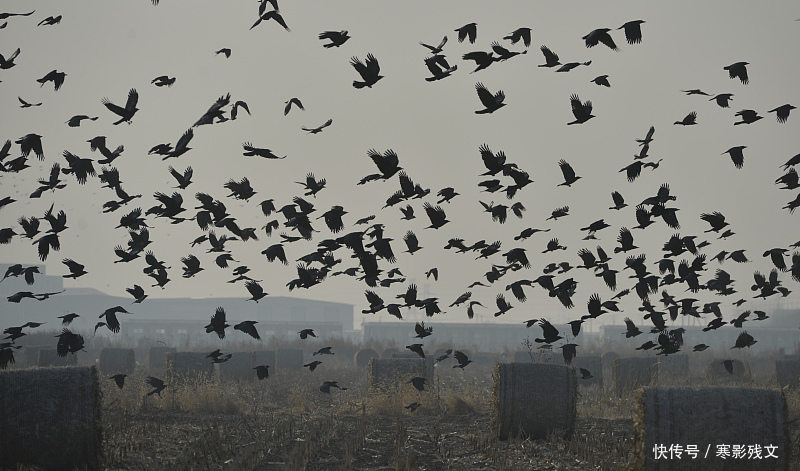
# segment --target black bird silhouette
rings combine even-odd
[[[492,113],[498,109],[506,105],[505,101],[505,95],[503,91],[499,89],[493,96],[489,90],[481,83],[477,83],[475,86],[478,96],[485,108],[482,110],[475,111],[476,114],[481,114]]]
[[[315,128],[310,128],[303,126],[301,129],[310,133],[311,134],[316,134],[322,132],[322,130],[326,127],[330,126],[332,123],[332,119],[328,119],[325,123]]]
[[[54,25],[59,24],[62,18],[62,14],[55,17],[49,16],[40,22],[39,22],[37,26],[46,25]]]
[[[477,34],[477,23],[470,23],[454,30],[458,33],[458,39],[459,43],[463,42],[464,40],[468,38],[470,43],[474,44],[476,40]]]
[[[438,229],[443,226],[450,221],[446,219],[445,211],[439,206],[432,206],[430,203],[426,202],[422,205],[432,225],[425,227],[430,228]]]
[[[30,103],[24,100],[20,97],[18,97],[18,99],[21,104],[20,108],[26,108],[40,106],[43,104],[41,103]]]
[[[312,373],[316,368],[318,366],[324,362],[320,361],[316,360],[302,366],[309,368],[309,369]]]
[[[230,48],[222,48],[216,51],[215,50],[215,55],[223,54],[226,58],[230,58],[230,56],[232,52]]]
[[[81,123],[84,120],[88,120],[95,121],[100,117],[90,117],[86,115],[76,115],[72,117],[66,122],[70,127],[79,127]]]
[[[579,176],[576,176],[576,174],[572,167],[564,159],[560,159],[558,163],[561,171],[564,178],[564,182],[557,185],[560,186],[567,186],[569,187],[579,179],[583,177]]]
[[[338,47],[345,43],[350,37],[347,30],[343,30],[339,31],[325,31],[319,34],[319,40],[329,40],[330,42],[322,45],[326,48]]]
[[[59,72],[56,70],[52,70],[43,77],[36,80],[42,87],[47,81],[52,81],[54,85],[54,90],[57,91],[60,89],[64,82],[65,78],[67,74],[63,72]],[[12,58],[16,56],[14,55]]]
[[[274,154],[270,149],[264,148],[260,148],[254,147],[250,142],[246,142],[242,144],[244,151],[243,156],[257,156],[270,159],[283,159],[287,156],[280,157]]]
[[[569,343],[558,347],[562,349],[562,354],[564,361],[566,365],[571,365],[572,360],[577,356],[576,347],[580,345]]]
[[[129,91],[126,104],[124,108],[114,104],[107,98],[102,98],[102,103],[112,112],[119,116],[119,120],[113,123],[115,125],[125,122],[131,123],[131,119],[139,109],[137,107],[139,96],[137,91],[133,88]]]
[[[87,274],[84,265],[76,262],[71,259],[66,258],[61,261],[70,269],[70,274],[62,276],[65,278],[71,278],[76,279],[81,276]]]
[[[370,88],[383,77],[380,73],[380,67],[376,58],[369,52],[364,63],[355,56],[351,58],[351,64],[361,76],[363,81],[353,81],[353,88],[360,89],[366,87]]]
[[[447,42],[448,38],[445,35],[441,41],[440,41],[439,45],[434,47],[424,43],[420,42],[420,45],[424,46],[430,50],[432,54],[439,54],[444,49],[442,49]]]
[[[175,76],[171,78],[166,75],[162,75],[155,78],[150,82],[159,87],[167,86],[170,87],[173,85],[176,80]]]
[[[592,110],[592,104],[590,100],[583,103],[581,101],[577,94],[573,94],[570,98],[571,107],[575,120],[566,124],[568,125],[575,124],[581,124],[596,116],[591,114]]]
[[[722,93],[724,94],[719,94],[708,100],[711,101],[716,101],[719,107],[725,108],[729,108],[729,102],[734,95],[730,93]]]
[[[117,374],[107,378],[114,380],[119,389],[123,389],[124,385],[125,379],[127,376],[127,374]]]
[[[32,150],[39,160],[44,160],[44,154],[40,135],[31,133],[24,136],[15,141],[15,143],[20,145],[20,151],[23,157],[27,157]]]
[[[466,354],[459,350],[455,350],[453,353],[454,357],[459,364],[453,366],[453,368],[460,368],[462,369],[474,361],[470,360]]]
[[[680,121],[677,121],[673,123],[676,125],[681,125],[685,126],[690,125],[695,125],[697,124],[696,120],[697,116],[696,112],[692,111],[687,115]]]
[[[561,64],[559,61],[559,56],[555,53],[550,50],[547,46],[543,45],[539,48],[543,54],[545,58],[546,63],[538,65],[538,67],[544,67],[551,68]]]
[[[161,393],[166,387],[164,381],[155,377],[149,376],[145,379],[146,384],[154,389],[145,395],[150,396],[154,394],[158,394],[161,399]]]
[[[623,29],[624,27],[626,39],[629,44],[636,44],[641,43],[642,39],[641,27],[640,25],[646,22],[642,20],[633,20],[626,23],[617,29]]]
[[[216,332],[220,339],[225,339],[225,328],[229,327],[230,325],[226,323],[226,314],[224,308],[218,307],[215,312],[211,319],[210,323],[205,327],[207,333]]]
[[[76,334],[65,328],[60,335],[54,336],[59,338],[56,349],[59,357],[66,357],[68,353],[75,353],[84,349],[84,339],[80,334]]]
[[[252,368],[256,370],[256,372],[258,379],[261,380],[265,379],[269,377],[268,368],[271,366],[267,365],[260,365]]]
[[[120,306],[116,306],[105,310],[99,317],[101,318],[105,317],[106,323],[109,329],[114,333],[119,333],[121,327],[119,321],[116,316],[117,313],[130,313]]]
[[[15,66],[14,60],[20,53],[20,48],[17,48],[7,59],[0,53],[0,69],[9,69]]]
[[[727,153],[731,158],[734,164],[737,169],[742,169],[744,160],[743,149],[747,148],[747,146],[735,146],[722,153],[722,155]]]
[[[762,116],[758,116],[758,113],[754,110],[745,109],[736,113],[735,116],[741,117],[741,121],[734,122],[734,125],[747,124],[751,124],[763,118]]]
[[[796,107],[790,104],[785,104],[778,107],[768,111],[769,113],[775,112],[778,123],[786,123],[788,119],[791,110],[796,109]]]
[[[275,20],[279,24],[287,31],[289,32],[291,31],[284,19],[277,10],[273,10],[264,13],[260,15],[259,19],[250,27],[251,30],[255,27],[259,25],[263,21],[267,21],[271,19]]]
[[[525,27],[521,27],[512,32],[508,35],[503,37],[503,39],[507,39],[511,41],[512,44],[516,44],[518,41],[522,40],[525,46],[525,47],[529,47],[531,43],[531,28]]]
[[[628,338],[637,336],[642,333],[636,326],[631,319],[626,317],[624,320],[627,329],[624,335]]]
[[[426,378],[422,377],[415,377],[406,382],[406,384],[412,384],[417,390],[421,392],[425,389],[424,387],[427,380]]]
[[[473,73],[478,71],[484,69],[488,68],[494,62],[501,59],[494,57],[492,52],[475,51],[473,52],[467,53],[462,56],[462,59],[467,60],[473,60],[476,64],[476,68],[471,72]]]
[[[431,73],[433,77],[426,77],[425,80],[430,82],[443,79],[449,76],[458,69],[457,65],[450,66],[444,55],[437,54],[426,58],[425,57],[424,61],[428,69]]]
[[[599,28],[601,29],[596,29],[586,35],[582,38],[585,42],[586,47],[589,48],[596,46],[598,43],[602,43],[614,51],[618,51],[619,50],[609,33],[610,29],[608,28]]]
[[[724,70],[728,70],[730,79],[739,78],[742,83],[746,85],[749,83],[748,73],[747,72],[746,65],[750,64],[747,62],[737,62],[723,68]]]
[[[610,87],[610,84],[608,80],[608,75],[601,75],[590,81],[600,86]]]
[[[134,297],[134,303],[141,303],[147,296],[145,293],[143,288],[139,285],[135,284],[132,288],[126,288],[126,290],[130,295]]]
[[[543,331],[543,338],[538,338],[534,339],[536,343],[543,343],[552,344],[558,340],[563,338],[555,327],[551,323],[544,319],[540,319],[539,324]]]
[[[289,99],[289,100],[285,102],[284,115],[284,116],[288,115],[289,111],[291,110],[293,105],[302,110],[304,110],[304,108],[302,102],[297,98],[293,98],[295,97]]]
[[[344,388],[339,386],[337,381],[325,381],[319,388],[320,391],[326,394],[330,394],[330,389],[333,387],[337,388],[341,390],[345,390],[348,388]]]
[[[300,337],[300,338],[304,340],[308,338],[309,337],[307,336],[316,337],[315,333],[314,333],[313,329],[304,329],[298,332]]]
[[[433,327],[425,327],[424,322],[416,322],[415,327],[416,338],[424,338],[428,336],[432,335]]]

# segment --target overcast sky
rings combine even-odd
[[[571,276],[579,282],[571,312],[539,287],[526,289],[530,299],[523,305],[503,288],[514,280],[537,278],[549,262],[580,264],[577,251],[599,245],[612,255],[619,229],[636,225],[634,206],[669,183],[682,228],[673,230],[660,221],[643,231],[634,231],[635,242],[655,271],[663,243],[676,232],[712,242],[704,251],[709,259],[722,250],[746,249],[751,264],[709,262],[702,282],[722,267],[734,277],[738,294],[724,299],[704,291],[693,296],[704,302],[722,300],[725,314],[739,313],[730,303],[742,297],[761,308],[797,306],[797,283],[782,274],[783,284],[796,292],[787,298],[752,302],[753,271],[768,272],[773,266],[761,253],[800,241],[800,213],[782,209],[798,192],[782,190],[773,182],[784,173],[779,166],[800,152],[797,111],[782,125],[769,110],[787,103],[800,105],[800,59],[792,48],[800,41],[800,7],[794,1],[757,2],[435,2],[283,1],[279,9],[291,32],[269,19],[250,30],[258,15],[256,1],[181,0],[127,1],[5,1],[3,11],[33,15],[7,18],[0,52],[7,58],[20,47],[15,67],[0,71],[0,140],[15,140],[31,132],[43,135],[44,162],[31,156],[28,170],[0,175],[0,192],[18,200],[0,210],[0,225],[21,232],[17,218],[43,215],[51,204],[67,213],[68,229],[61,234],[61,250],[47,257],[47,274],[68,274],[60,259],[68,257],[86,265],[87,274],[66,287],[92,287],[120,297],[136,282],[153,297],[241,296],[243,304],[249,295],[243,284],[229,284],[231,269],[218,269],[206,245],[190,248],[188,243],[203,233],[193,221],[173,225],[162,218],[148,218],[154,254],[168,265],[171,282],[161,291],[142,271],[144,260],[115,264],[114,246],[127,243],[127,231],[114,228],[129,210],[157,205],[152,193],[175,191],[167,166],[194,168],[194,183],[182,192],[187,215],[194,214],[195,192],[205,192],[224,202],[241,227],[257,227],[259,240],[228,244],[238,265],[246,264],[268,293],[356,304],[357,311],[366,308],[365,284],[347,276],[333,277],[310,289],[289,291],[285,284],[296,276],[295,259],[315,250],[317,242],[334,236],[317,217],[336,204],[346,208],[345,233],[369,227],[352,225],[359,218],[373,214],[391,239],[398,263],[379,262],[385,272],[397,266],[408,280],[376,290],[387,303],[414,281],[448,311],[437,320],[466,321],[465,308],[445,308],[495,264],[505,263],[500,253],[486,260],[442,249],[449,239],[502,241],[501,253],[515,247],[525,247],[533,267],[509,273],[491,286],[471,289],[484,321],[494,321],[495,295],[503,292],[515,308],[496,320],[514,322],[541,316],[561,323],[585,314],[585,301],[596,291],[605,300],[615,295],[587,270],[574,269],[555,281]],[[86,140],[103,135],[111,149],[124,144],[124,154],[113,162],[128,193],[143,195],[118,211],[102,215],[102,204],[116,197],[95,178],[80,186],[72,175],[61,175],[68,187],[35,200],[28,198],[55,161],[66,167],[63,151],[98,160]],[[328,184],[314,199],[314,240],[285,244],[289,266],[268,262],[260,252],[281,239],[265,235],[259,202],[272,197],[279,208],[304,191],[299,184],[310,171]],[[394,149],[408,176],[432,192],[423,200],[411,200],[418,218],[404,222],[398,206],[380,209],[399,186],[397,178],[355,185],[361,178],[377,171],[366,152]],[[483,144],[504,154],[535,180],[509,202],[503,193],[480,193],[483,166],[478,149]],[[239,119],[195,128],[190,151],[174,160],[146,154],[156,143],[174,143],[222,95],[247,102],[253,116],[239,111]],[[427,50],[419,42],[435,45],[446,35],[445,56],[458,70],[445,80],[425,82]],[[656,130],[647,161],[661,164],[630,183],[619,170],[630,164],[651,124]],[[461,56],[472,51],[490,51],[492,41],[523,54],[472,74],[475,64]],[[355,89],[351,82],[360,78],[349,62],[353,55],[363,60],[369,52],[377,58],[383,77],[373,88]],[[452,186],[460,195],[442,206],[451,222],[439,230],[430,229],[421,201],[436,203],[436,192]],[[18,236],[0,248],[0,262],[39,264],[35,245]],[[118,118],[100,102],[105,97],[122,106],[131,87],[139,91],[138,111],[130,124],[112,125]],[[510,215],[505,225],[494,222],[478,201],[510,205],[519,200],[527,209],[522,219]],[[475,83],[506,93],[506,106],[492,114],[475,114],[481,107]],[[736,235],[720,241],[699,214],[722,211]],[[562,63],[592,61],[565,74],[543,67],[542,44],[557,52]],[[247,202],[229,198],[223,183],[248,177],[257,194]],[[571,94],[592,102],[595,119],[572,127]],[[610,28],[618,53],[602,45],[586,49],[582,37],[596,28]],[[339,48],[324,49],[317,35],[325,30],[348,30],[352,38]],[[182,279],[180,257],[196,254],[205,270],[191,279]],[[279,161],[241,155],[244,141],[288,157]],[[642,44],[627,44],[621,24],[642,19]],[[733,93],[731,108],[722,108],[705,96],[681,93],[697,87],[710,94]],[[730,79],[723,66],[748,61],[749,85]],[[560,158],[568,161],[582,178],[571,187],[561,186]],[[533,29],[530,48],[502,39],[520,26]],[[68,74],[60,91],[35,81],[54,69]],[[587,242],[579,229],[602,217],[611,226]],[[640,322],[639,299],[633,293],[622,300],[623,315]],[[739,109],[754,109],[765,118],[750,125],[733,126]],[[477,22],[477,41],[458,43],[455,28]],[[401,240],[408,229],[415,232],[424,248],[411,256]],[[723,151],[744,144],[744,167],[738,170]],[[523,241],[512,239],[526,226],[552,230]],[[619,211],[609,210],[612,190],[621,192],[629,206]],[[72,129],[65,122],[80,113],[99,118]],[[553,209],[569,205],[570,215],[558,221],[545,221]],[[283,115],[284,101],[298,97],[306,107]],[[156,87],[150,81],[161,74],[177,78],[172,87]],[[348,250],[341,249],[337,269],[356,265]],[[672,125],[692,111],[697,111],[697,126]],[[553,236],[568,250],[541,254]],[[300,129],[319,126],[331,117],[333,124],[314,136]],[[36,26],[45,17],[63,15],[60,24]],[[626,254],[616,254],[610,265],[621,272]],[[632,287],[626,271],[618,276],[618,289]],[[599,75],[608,75],[610,89],[590,82]],[[425,270],[439,268],[439,281],[425,280]],[[678,298],[685,296],[683,284],[665,288]],[[21,110],[17,97],[43,105]],[[214,52],[230,47],[230,59]],[[13,144],[10,159],[19,156],[19,145]]]

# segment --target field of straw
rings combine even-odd
[[[371,387],[369,367],[355,366],[354,347],[335,356],[315,357],[325,362],[315,370],[283,371],[271,368],[268,379],[232,381],[203,375],[168,384],[162,395],[147,396],[146,376],[153,375],[163,379],[163,371],[149,369],[146,358],[137,359],[136,371],[128,376],[121,390],[101,372],[103,457],[101,470],[527,470],[627,470],[634,459],[634,432],[639,394],[615,395],[610,374],[600,383],[577,387],[575,421],[570,435],[559,429],[542,439],[498,439],[495,385],[500,370],[493,361],[476,361],[463,370],[453,367],[453,359],[437,364],[423,392],[418,391],[404,379]],[[788,438],[788,469],[800,471],[800,391],[784,389]],[[725,387],[777,389],[774,372],[723,383]],[[693,386],[721,384],[693,370]],[[326,380],[335,380],[343,389],[331,388],[331,394],[323,394],[318,387]],[[323,343],[306,347],[305,361]],[[421,405],[413,412],[405,407],[414,402]],[[24,464],[16,469],[38,469]]]

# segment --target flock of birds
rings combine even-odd
[[[289,290],[310,289],[332,277],[347,276],[366,285],[364,314],[388,313],[400,319],[413,308],[432,318],[443,311],[439,297],[420,297],[415,283],[387,296],[393,285],[407,282],[398,265],[397,244],[384,224],[373,222],[375,215],[361,217],[347,225],[348,211],[335,203],[327,211],[317,208],[328,182],[310,173],[299,183],[305,192],[284,202],[269,198],[258,202],[266,223],[236,220],[222,200],[202,190],[194,193],[194,210],[186,192],[193,183],[193,168],[165,168],[178,186],[146,196],[128,193],[113,162],[125,152],[124,145],[110,145],[104,136],[90,137],[88,151],[100,153],[102,159],[85,158],[63,149],[63,161],[53,161],[49,175],[28,177],[29,157],[45,160],[46,139],[33,133],[5,142],[0,151],[0,179],[17,175],[32,183],[30,198],[52,197],[50,208],[43,214],[20,216],[18,225],[0,228],[0,243],[29,242],[42,262],[61,249],[60,236],[69,229],[66,211],[57,209],[59,189],[97,179],[109,195],[103,213],[123,212],[115,229],[127,232],[127,240],[113,247],[118,263],[136,263],[153,282],[148,288],[167,289],[172,277],[192,278],[207,268],[232,271],[230,283],[240,283],[255,303],[269,295],[261,281],[253,278],[251,268],[236,260],[233,244],[256,244],[280,231],[279,240],[262,250],[267,263],[290,264],[289,250],[298,252],[318,234],[327,234],[314,249],[296,259],[296,277],[285,284]],[[529,227],[513,239],[520,245],[506,250],[500,241],[450,239],[444,249],[488,263],[491,268],[448,306],[465,310],[470,320],[478,308],[489,309],[472,295],[474,290],[494,291],[495,318],[516,308],[506,297],[506,292],[523,304],[535,289],[571,310],[575,307],[579,282],[567,272],[581,270],[601,279],[614,295],[604,301],[599,293],[589,294],[585,313],[569,322],[569,331],[562,332],[544,317],[525,321],[526,328],[538,326],[542,333],[534,341],[546,349],[560,348],[567,365],[578,353],[581,324],[609,312],[620,312],[618,300],[631,294],[639,298],[644,326],[625,317],[627,339],[649,333],[653,338],[637,348],[667,355],[683,351],[683,329],[667,326],[680,317],[712,315],[705,331],[729,325],[742,330],[744,322],[757,322],[769,317],[764,311],[748,310],[731,319],[724,319],[720,301],[702,301],[700,294],[728,297],[737,293],[732,277],[721,267],[710,270],[709,261],[747,263],[746,250],[722,251],[709,259],[704,248],[714,245],[699,235],[679,235],[677,198],[665,182],[653,195],[635,205],[630,227],[619,227],[614,250],[580,248],[575,258],[545,265],[537,276],[520,277],[519,273],[532,273],[533,255],[568,251],[556,235],[559,219],[570,216],[570,206],[554,208],[544,229]],[[381,210],[385,214],[398,206],[401,222],[416,219],[420,208],[430,223],[424,230],[441,231],[450,222],[442,206],[460,195],[455,188],[426,189],[402,168],[400,155],[392,149],[367,151],[376,171],[361,177],[358,186],[378,181],[396,184]],[[476,149],[485,168],[477,185],[481,192],[505,194],[509,204],[479,201],[489,220],[503,225],[511,213],[522,220],[526,209],[520,197],[533,181],[529,173],[502,152],[483,144]],[[786,276],[800,283],[800,252],[800,241],[786,240],[786,245],[763,251],[774,267],[767,273],[754,271],[753,298],[789,296]],[[227,94],[217,100],[173,143],[155,144],[148,153],[175,160],[192,151],[190,145],[196,129],[238,119],[241,110],[253,117],[248,104]],[[179,259],[183,273],[149,249],[160,223],[197,225],[198,236],[187,243],[190,250],[206,251],[208,260],[191,253]],[[491,50],[463,53],[462,60],[476,64],[472,74],[528,53],[532,40],[532,28],[522,27],[491,43]],[[87,119],[109,121],[113,125],[135,123],[140,93],[134,88],[129,90],[124,106],[102,97],[108,116],[75,115],[66,124],[79,128]],[[661,259],[649,262],[636,244],[636,232],[661,223],[677,232],[663,244]],[[423,78],[434,83],[461,72],[443,55],[449,39],[446,35],[436,46],[420,43],[430,54],[423,61],[431,75]],[[655,140],[655,125],[640,139],[634,161],[618,171],[631,183],[646,169],[656,170],[662,160],[649,159],[650,146]],[[363,59],[353,56],[350,63],[358,77],[351,83],[355,89],[379,87],[382,76],[378,59],[370,53]],[[0,345],[0,369],[14,362],[15,341],[43,323],[32,322],[5,328],[6,337]],[[68,328],[79,313],[60,316],[64,328],[57,341],[57,354],[64,356],[84,350],[84,337]],[[254,28],[270,28],[272,22],[291,31],[275,0],[260,0]],[[474,85],[482,108],[475,114],[493,114],[506,105],[504,91],[492,92],[479,81]],[[724,240],[735,234],[724,214],[714,210],[699,216],[708,225],[707,234]],[[258,193],[247,177],[226,182],[227,197],[248,204]],[[566,125],[581,125],[596,117],[592,103],[574,94],[569,99],[573,120]],[[800,189],[797,173],[800,153],[786,162],[776,182],[784,190]],[[543,66],[564,74],[593,61],[564,63],[549,47],[542,45]],[[116,335],[122,329],[117,315],[133,314],[120,305],[102,311],[95,329],[106,328]],[[586,48],[602,45],[617,51],[611,28],[599,28],[582,37]],[[324,49],[348,47],[349,31],[323,31],[318,35]],[[224,307],[217,308],[205,330],[224,340],[229,325]],[[7,297],[7,303],[42,301],[58,296],[60,292],[23,291]],[[425,238],[403,229],[403,253],[410,257],[423,249]],[[406,347],[425,359],[424,339],[433,335],[433,329],[418,321],[413,332],[420,341]],[[242,145],[245,158],[280,159],[287,157],[245,141]],[[620,26],[629,45],[643,44],[642,19]],[[32,286],[39,269],[19,264],[11,266],[2,278],[23,277]],[[563,158],[558,163],[564,180],[558,186],[571,187],[584,178]],[[719,68],[744,86],[749,83],[746,61]],[[65,278],[77,279],[87,274],[87,265],[64,257]],[[55,70],[36,80],[43,86],[51,82],[56,92],[68,83],[66,73]],[[479,25],[471,23],[455,29],[459,43],[475,44]],[[602,217],[582,228],[586,240],[596,240],[599,232],[611,227]],[[472,362],[461,350],[449,350],[435,362],[455,358],[454,368],[464,368]],[[7,56],[0,55],[0,69],[9,69],[25,61],[19,47]],[[148,289],[144,283],[126,287],[133,304],[146,302]],[[733,93],[711,95],[697,89],[683,92],[706,97],[727,109]],[[232,328],[259,341],[255,320],[235,322]],[[749,125],[763,118],[755,110],[742,109],[735,124]],[[786,104],[770,110],[781,124],[787,123],[794,106]],[[630,207],[620,191],[612,191],[610,212]],[[758,341],[743,329],[732,348],[748,348]],[[743,168],[745,145],[726,151],[737,168]],[[543,247],[525,242],[536,234],[555,231]],[[154,87],[171,87],[178,78],[162,75],[151,80]],[[286,101],[283,115],[305,107],[296,96]],[[167,386],[163,380],[149,376],[146,381],[159,396]],[[697,113],[693,111],[673,125],[697,125]],[[332,119],[317,127],[301,128],[312,135],[327,131]],[[208,354],[209,361],[223,362],[231,357],[217,350]],[[7,213],[16,200],[7,196],[0,200],[0,211]],[[155,203],[146,210],[128,205],[139,198]],[[792,213],[800,204],[800,193],[782,208]],[[268,364],[253,368],[258,379],[268,378]],[[591,80],[598,86],[611,87],[608,74]],[[58,25],[62,16],[44,18],[38,26]],[[408,383],[423,391],[426,378],[414,377]],[[323,394],[340,385],[326,380],[319,389]],[[22,14],[2,13],[0,20],[33,15],[34,11]],[[298,331],[299,338],[316,337],[312,329]],[[684,290],[692,294],[676,298],[667,290]],[[424,275],[438,281],[438,269],[433,267]],[[316,360],[303,366],[313,371],[323,363]],[[111,377],[122,389],[125,374]],[[41,106],[19,98],[22,108]],[[513,51],[499,43],[504,40],[521,49]],[[214,52],[230,58],[231,49],[224,48]],[[328,346],[313,355],[334,354]],[[701,351],[710,347],[698,343],[691,350]],[[583,378],[591,377],[590,371],[580,370]],[[737,307],[747,302],[743,297],[734,303]],[[407,406],[412,412],[420,403]]]

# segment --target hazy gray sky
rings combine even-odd
[[[17,174],[0,174],[0,192],[18,201],[0,210],[0,226],[19,230],[18,217],[42,216],[51,203],[67,213],[69,228],[61,234],[61,249],[47,258],[48,274],[65,274],[64,256],[85,264],[88,274],[65,286],[93,287],[117,296],[137,282],[153,297],[249,296],[243,284],[228,284],[232,270],[218,268],[205,247],[188,247],[202,232],[193,221],[171,226],[166,220],[149,218],[153,253],[172,267],[167,289],[151,288],[143,260],[115,264],[114,246],[128,241],[127,231],[113,228],[131,208],[155,206],[154,191],[173,192],[167,166],[194,168],[194,183],[182,193],[187,214],[194,214],[195,192],[205,192],[224,202],[241,227],[259,227],[259,241],[229,243],[235,259],[251,268],[268,293],[366,305],[363,282],[336,276],[309,290],[288,291],[285,284],[296,276],[294,264],[268,263],[260,251],[281,240],[260,230],[266,222],[258,202],[273,197],[278,208],[304,192],[299,182],[310,172],[329,183],[312,201],[318,216],[335,204],[347,209],[345,233],[368,226],[352,226],[356,219],[375,213],[398,258],[395,265],[380,260],[381,269],[400,268],[408,281],[376,290],[387,303],[414,281],[445,307],[503,258],[498,254],[487,261],[441,249],[450,237],[502,242],[502,251],[525,247],[533,267],[510,273],[490,287],[470,290],[492,320],[495,294],[504,292],[515,308],[497,320],[515,322],[538,316],[562,322],[584,315],[586,299],[595,291],[605,300],[614,295],[586,270],[574,269],[556,281],[573,276],[579,283],[572,312],[535,286],[524,305],[503,290],[512,280],[536,278],[550,261],[579,264],[578,249],[600,246],[612,254],[619,228],[635,226],[634,206],[668,182],[682,228],[677,232],[660,221],[633,236],[650,265],[660,260],[662,244],[675,232],[709,240],[708,259],[723,250],[745,249],[752,263],[722,265],[736,280],[737,295],[724,299],[704,291],[694,296],[705,302],[721,300],[731,314],[730,302],[741,297],[751,299],[752,272],[772,269],[762,251],[800,241],[799,216],[782,209],[798,192],[782,190],[773,182],[784,172],[778,167],[800,151],[797,111],[782,125],[769,110],[786,103],[800,105],[797,80],[800,64],[792,45],[800,43],[800,9],[795,2],[613,2],[356,2],[280,2],[290,33],[270,19],[249,31],[258,14],[256,1],[162,0],[157,7],[147,0],[119,2],[6,1],[2,8],[9,13],[36,12],[28,17],[11,17],[1,31],[4,57],[21,48],[15,67],[0,71],[0,140],[15,140],[30,132],[42,135],[46,160],[29,159],[31,167]],[[115,213],[101,214],[102,204],[116,197],[94,177],[84,186],[65,174],[66,188],[33,201],[28,196],[65,150],[96,160],[86,140],[106,135],[109,147],[126,146],[115,163],[127,193],[144,195]],[[399,186],[397,178],[355,185],[362,176],[377,172],[366,151],[394,149],[409,177],[431,191],[428,202],[445,186],[461,194],[443,206],[451,223],[432,231],[419,199],[411,201],[418,219],[403,222],[398,207],[380,209]],[[197,128],[186,155],[165,161],[146,152],[157,143],[174,143],[222,94],[248,103],[253,116]],[[483,167],[478,149],[484,143],[529,173],[534,182],[509,202],[503,193],[480,193]],[[501,38],[519,27],[532,27],[533,41],[526,53],[478,72],[460,56],[471,51],[489,51],[493,40],[516,52],[527,48]],[[459,68],[449,79],[428,83],[421,41],[435,46],[446,35],[445,56]],[[618,171],[630,163],[650,125],[656,128],[648,161],[661,163],[631,183]],[[359,77],[349,60],[370,53],[378,59],[384,78],[371,89],[357,90],[350,84]],[[101,104],[103,96],[123,106],[130,88],[138,89],[140,110],[129,124],[111,125],[118,118]],[[17,236],[0,250],[1,262],[39,263],[34,245]],[[510,204],[519,200],[527,209],[522,220],[510,215],[504,226],[492,221],[478,201]],[[505,92],[507,106],[490,115],[475,115],[480,106],[475,83]],[[593,102],[595,118],[584,124],[571,126],[570,94]],[[258,194],[248,202],[228,198],[223,183],[247,176]],[[699,214],[722,211],[736,236],[719,241]],[[285,245],[291,260],[315,250],[317,242],[333,236],[320,219],[313,241]],[[580,38],[595,29],[609,27],[620,52],[599,45],[588,50]],[[559,54],[562,63],[593,61],[564,74],[543,67],[542,44]],[[339,48],[325,49],[317,36],[322,31],[347,29],[352,38]],[[634,19],[644,19],[642,44],[628,45],[619,26]],[[244,141],[289,157],[275,161],[241,156]],[[734,93],[731,107],[724,110],[704,96],[688,96],[680,91],[695,88],[713,94]],[[181,256],[198,255],[205,270],[192,279],[181,279]],[[582,178],[570,188],[562,187],[558,161],[565,158]],[[458,43],[454,29],[474,21],[479,25],[476,44]],[[597,233],[598,241],[582,241],[581,228],[602,217],[612,226]],[[748,61],[749,85],[730,79],[723,66]],[[54,69],[68,73],[60,91],[35,81]],[[734,126],[737,110],[754,109],[765,118],[751,125]],[[404,253],[402,237],[410,228],[424,248],[413,256]],[[632,293],[620,303],[626,313],[640,323],[639,298]],[[736,169],[724,150],[744,144],[745,168]],[[629,206],[618,212],[609,210],[612,190],[620,190]],[[525,227],[551,228],[525,242],[512,240]],[[64,122],[78,113],[100,118],[70,129]],[[285,100],[300,97],[306,109],[282,115]],[[544,221],[554,208],[569,205],[571,215],[559,221]],[[552,236],[569,248],[554,254],[540,254]],[[464,307],[450,309],[437,320],[466,321]],[[149,82],[160,74],[178,78],[173,86],[158,88]],[[317,127],[331,117],[334,123],[318,135],[308,135],[300,126]],[[696,127],[672,125],[693,110],[698,114]],[[797,300],[797,294],[755,305],[770,308]],[[39,20],[63,14],[59,25],[36,27]],[[425,280],[424,271],[438,266],[440,281]],[[590,80],[607,73],[611,88],[597,86]],[[349,251],[341,249],[342,268],[355,265]],[[626,271],[618,276],[619,289],[632,286]],[[621,272],[625,256],[617,253],[610,265]],[[20,110],[17,96],[42,106]],[[665,288],[680,299],[686,285]],[[213,53],[222,47],[233,50],[230,59]],[[702,282],[720,265],[710,261]],[[796,291],[797,284],[783,274],[784,285]],[[20,155],[16,143],[9,159]]]

